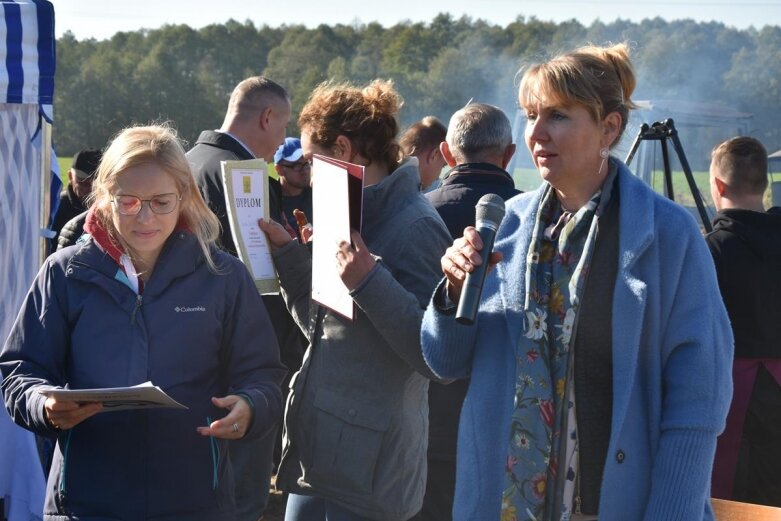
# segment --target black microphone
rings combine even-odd
[[[482,263],[471,272],[467,273],[461,293],[456,315],[456,321],[461,324],[468,325],[474,324],[482,290],[489,263],[488,259],[492,250],[497,230],[505,213],[505,207],[504,200],[496,194],[486,194],[480,198],[476,206],[476,222],[475,226],[483,243],[483,247],[480,252]]]

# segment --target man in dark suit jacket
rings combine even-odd
[[[232,93],[222,127],[217,130],[206,130],[201,133],[194,147],[186,154],[198,184],[209,206],[219,218],[222,226],[222,246],[227,252],[237,255],[227,215],[221,176],[221,161],[261,158],[270,163],[279,145],[283,143],[291,110],[289,98],[284,88],[271,80],[261,76],[247,78],[237,85]],[[270,211],[272,218],[279,213],[279,202],[275,196],[278,191],[271,189],[272,199],[270,203]]]
[[[285,89],[268,78],[256,76],[244,80],[237,85],[231,95],[224,121],[220,129],[203,131],[187,156],[198,184],[209,206],[219,218],[222,226],[221,245],[227,251],[236,256],[236,248],[231,234],[221,177],[221,161],[259,159],[271,162],[278,147],[284,140],[291,111],[290,100]],[[230,445],[230,458],[234,473],[238,521],[258,521],[266,507],[273,464],[273,452],[278,432],[274,430],[263,438],[249,441],[237,440]],[[304,349],[301,334],[278,295],[266,295],[263,299],[275,329],[283,362],[293,371],[300,363]],[[270,195],[269,210],[271,218],[279,220],[281,211],[278,181],[270,179]]]
[[[515,152],[510,121],[498,107],[480,103],[470,103],[451,116],[445,142],[440,143],[440,151],[450,169],[439,187],[425,194],[440,214],[453,238],[461,237],[466,226],[475,226],[475,206],[482,196],[489,193],[496,194],[506,200],[519,193],[510,174],[505,170]],[[428,458],[428,478],[422,511],[413,519],[417,521],[443,521],[452,519],[452,514],[456,467],[456,444],[460,412],[469,382],[460,379],[446,386],[431,381],[429,389],[429,412],[430,424]]]

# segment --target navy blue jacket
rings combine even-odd
[[[507,200],[521,192],[515,188],[512,177],[504,170],[494,165],[486,163],[465,163],[455,167],[448,172],[440,187],[425,194],[427,198],[437,210],[448,228],[453,239],[461,237],[466,226],[474,226],[475,220],[475,207],[480,198],[486,194],[491,193],[499,195],[502,199]]]
[[[281,413],[280,382],[286,372],[279,361],[276,339],[262,302],[244,265],[226,253],[214,250],[213,255],[221,273],[210,271],[193,235],[176,231],[169,239],[141,296],[117,278],[118,264],[90,238],[86,243],[58,251],[46,260],[28,294],[0,356],[4,404],[16,423],[38,434],[58,437],[43,510],[47,521],[74,519],[91,521],[124,519],[197,520],[233,520],[233,477],[227,457],[228,441],[201,436],[195,429],[226,414],[211,404],[210,398],[245,392],[254,403],[255,417],[247,436],[260,436],[269,430]],[[50,430],[44,419],[44,398],[38,391],[48,387],[93,388],[130,386],[151,381],[189,409],[101,412],[67,431]]]

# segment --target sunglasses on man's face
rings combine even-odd
[[[295,171],[300,172],[299,173],[307,169],[311,169],[311,162],[307,161],[299,161],[294,163],[280,162],[279,164],[284,167]]]

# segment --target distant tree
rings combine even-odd
[[[341,57],[345,60],[344,70],[346,71],[346,62],[352,58],[352,39],[350,34],[352,30],[342,26],[338,32],[325,24],[313,30],[308,30],[302,26],[295,26],[288,28],[282,42],[269,52],[267,68],[263,71],[265,75],[284,86],[289,92],[293,106],[293,121],[295,121],[299,112],[314,87],[328,78],[328,67],[334,59]]]
[[[487,45],[482,34],[476,32],[469,37],[463,39],[457,47],[443,49],[432,63],[424,84],[425,87],[418,114],[414,115],[413,121],[428,113],[434,114],[447,121],[452,114],[471,100],[497,105],[504,109],[512,119],[516,107],[513,78],[516,67],[511,57],[501,54],[500,50]]]
[[[387,31],[379,24],[375,22],[360,28],[360,37],[354,54],[350,63],[350,74],[353,81],[359,84],[366,83],[379,76],[379,67],[387,37]]]
[[[210,88],[215,99],[225,105],[234,87],[245,78],[261,74],[267,66],[268,53],[281,43],[287,29],[264,26],[258,29],[248,20],[242,24],[234,20],[230,20],[224,24],[215,24],[207,26],[199,31],[205,47],[198,74],[205,86]]]
[[[157,29],[118,33],[108,40],[77,40],[70,32],[59,38],[56,80],[54,142],[60,155],[68,155],[85,146],[102,147],[122,126],[169,118],[190,143],[203,128],[213,128],[220,123],[231,90],[242,78],[263,73],[288,88],[293,106],[293,123],[314,86],[325,80],[350,81],[361,86],[375,78],[391,79],[406,101],[401,113],[403,125],[430,113],[444,120],[471,98],[498,105],[513,117],[517,94],[517,72],[526,65],[586,43],[630,42],[639,80],[634,99],[676,99],[725,104],[754,115],[752,132],[765,141],[769,149],[781,148],[781,83],[777,76],[781,66],[781,28],[772,25],[760,30],[739,30],[716,23],[697,23],[691,20],[668,22],[658,17],[637,23],[626,20],[596,21],[587,27],[574,20],[557,23],[520,16],[506,26],[440,13],[428,23],[403,22],[386,28],[376,23],[328,26],[308,29],[302,26],[257,27],[250,21],[213,24],[196,31],[180,24]],[[704,142],[716,139],[705,129],[685,138]],[[297,132],[294,122],[289,132]]]
[[[740,48],[732,57],[731,66],[724,76],[724,85],[728,96],[740,109],[754,114],[754,131],[771,152],[781,148],[781,129],[778,124],[781,119],[781,55],[781,28],[777,26],[767,26],[754,35],[753,42]]]

